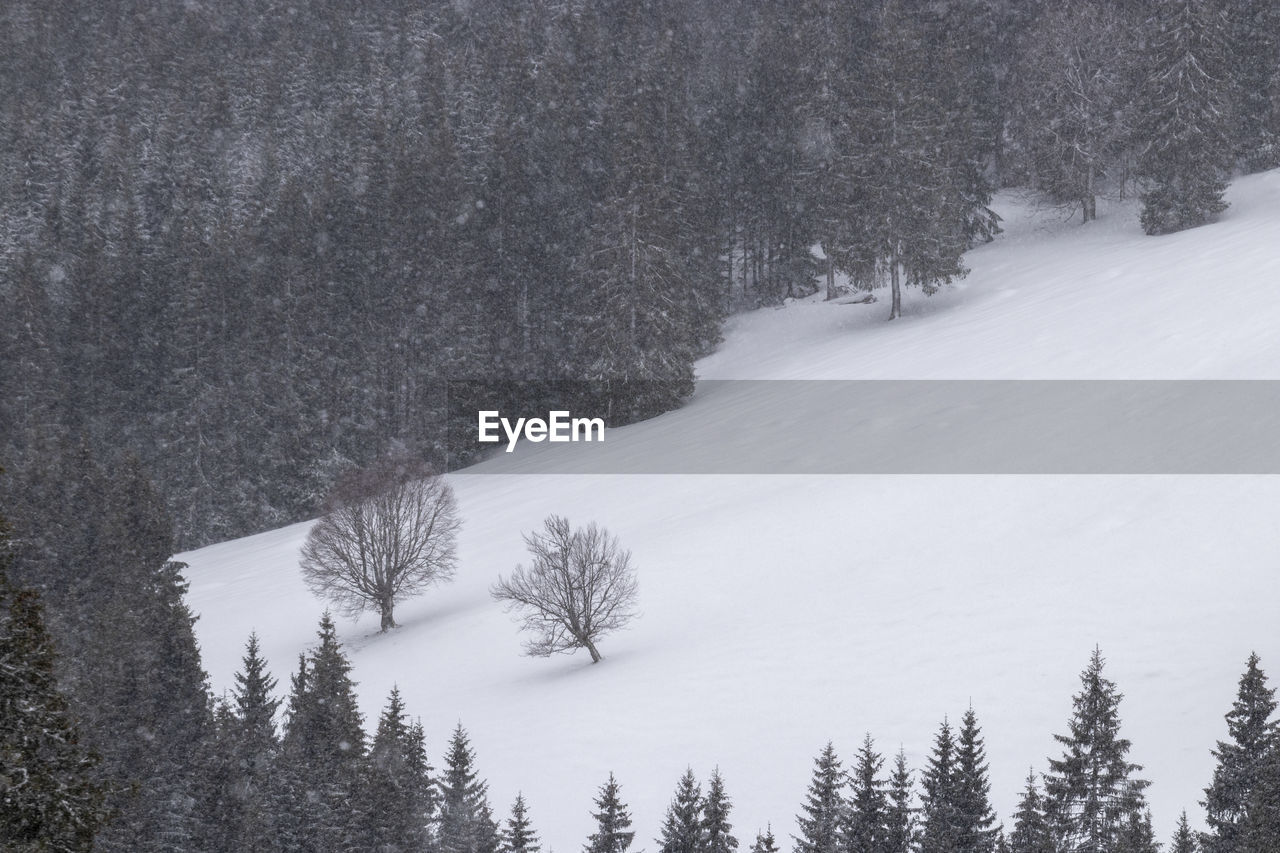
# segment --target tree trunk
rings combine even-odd
[[[592,663],[598,663],[602,658],[598,651],[589,638],[584,638],[583,641],[584,646],[590,654],[592,659]]]
[[[1096,219],[1096,199],[1094,187],[1095,181],[1094,169],[1091,164],[1087,169],[1085,194],[1082,203],[1083,210],[1082,215],[1084,224]]]
[[[836,298],[835,285],[835,275],[834,260],[828,252],[827,257],[826,275],[827,279],[826,300],[830,301]]]
[[[890,320],[900,317],[901,313],[901,299],[900,272],[897,253],[895,253],[892,259],[891,266],[891,278],[892,302]]]
[[[393,601],[385,598],[380,604],[381,624],[380,631],[385,632],[392,628],[397,627],[393,617]]]

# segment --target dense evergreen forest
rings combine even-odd
[[[861,288],[889,287],[892,315],[902,286],[932,291],[963,273],[962,252],[999,229],[988,206],[993,188],[1023,184],[1088,221],[1098,193],[1142,193],[1144,227],[1153,234],[1201,223],[1219,211],[1226,176],[1278,165],[1280,13],[1271,0],[730,0],[701,3],[660,0],[307,3],[254,0],[162,4],[147,0],[9,0],[0,6],[0,450],[19,492],[67,447],[83,443],[103,460],[136,459],[172,512],[181,548],[308,518],[338,470],[402,448],[446,467],[465,461],[474,446],[447,441],[451,381],[549,380],[522,386],[531,406],[565,396],[554,380],[593,380],[593,404],[617,424],[672,408],[692,389],[692,362],[714,344],[726,313],[813,292],[834,269]]]

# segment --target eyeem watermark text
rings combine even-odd
[[[502,440],[499,428],[505,433],[507,443],[506,452],[512,452],[520,438],[536,443],[547,441],[553,442],[604,441],[605,424],[602,418],[574,418],[569,411],[550,411],[546,420],[539,418],[517,418],[514,424],[495,410],[480,410],[478,414],[478,440],[482,443],[496,443]]]

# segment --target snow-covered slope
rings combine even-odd
[[[1179,809],[1195,815],[1238,676],[1251,649],[1280,677],[1280,479],[1268,477],[628,475],[509,473],[565,470],[582,445],[500,456],[452,478],[465,519],[457,581],[398,608],[399,630],[378,636],[376,616],[339,624],[371,719],[395,683],[426,727],[433,763],[458,720],[468,728],[499,813],[523,790],[545,843],[562,853],[578,848],[591,830],[591,797],[613,770],[635,817],[638,848],[652,849],[662,812],[686,765],[703,779],[718,765],[735,802],[733,821],[745,844],[770,821],[781,840],[792,832],[815,754],[828,739],[848,758],[868,731],[887,754],[903,746],[913,767],[922,766],[938,723],[974,706],[985,729],[996,804],[1007,822],[1028,769],[1043,770],[1065,726],[1079,673],[1097,643],[1126,698],[1120,707],[1134,760],[1145,765],[1158,834],[1167,839]],[[1222,222],[1184,234],[1144,238],[1127,206],[1084,228],[1010,196],[998,200],[1006,235],[970,254],[971,277],[930,300],[911,293],[902,320],[886,323],[887,306],[803,302],[736,318],[721,349],[700,365],[700,376],[719,378],[1280,378],[1280,246],[1279,171],[1237,181]],[[606,660],[523,658],[515,625],[486,592],[494,578],[525,558],[520,536],[553,512],[606,525],[632,550],[639,569],[642,619],[600,645]],[[206,667],[217,690],[227,689],[252,629],[282,683],[312,639],[323,603],[308,595],[297,573],[297,555],[307,523],[184,554]],[[689,459],[728,452],[708,423],[722,423],[732,393],[700,393],[681,411],[610,433],[600,453],[676,471]],[[777,441],[778,424],[794,432],[784,395],[774,412],[759,403],[735,415],[743,435]],[[792,439],[821,451],[839,436],[801,435]]]

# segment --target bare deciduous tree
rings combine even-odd
[[[307,585],[315,593],[330,599],[351,616],[365,610],[379,611],[382,632],[397,626],[392,614],[396,602],[421,591],[432,584],[452,579],[456,561],[455,541],[460,522],[451,487],[425,463],[391,457],[341,477],[326,501],[326,512],[312,528],[303,547],[301,565]]]
[[[572,529],[566,518],[553,515],[544,520],[544,531],[527,534],[524,538],[533,559],[529,568],[519,565],[508,579],[500,578],[490,591],[494,599],[508,603],[508,611],[520,611],[524,629],[533,635],[525,644],[526,654],[539,657],[586,648],[595,664],[602,659],[595,642],[605,634],[625,626],[634,618],[637,587],[629,551],[620,549],[616,538],[592,522],[586,528]]]

